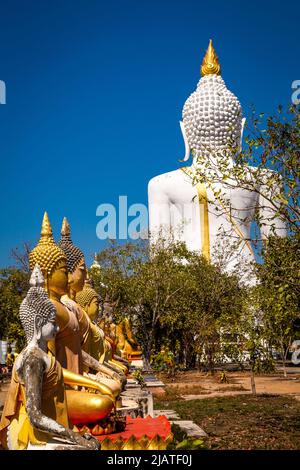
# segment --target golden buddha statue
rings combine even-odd
[[[39,265],[43,274],[45,281],[45,287],[51,301],[56,309],[56,322],[59,328],[54,341],[49,342],[48,347],[57,360],[63,368],[63,374],[64,378],[73,389],[67,391],[67,397],[69,410],[73,417],[76,416],[76,423],[83,423],[90,422],[90,418],[98,416],[98,412],[101,411],[103,417],[108,417],[111,412],[111,399],[109,402],[101,401],[101,396],[89,393],[79,393],[75,388],[82,387],[95,390],[106,396],[111,398],[115,403],[115,397],[119,392],[107,384],[96,381],[82,375],[84,362],[90,359],[85,357],[81,349],[81,338],[77,316],[61,302],[61,297],[68,292],[68,280],[67,261],[65,253],[55,244],[52,233],[52,229],[48,217],[47,213],[45,213],[42,224],[41,237],[38,244],[32,251],[29,256],[29,260],[31,269],[37,264]]]
[[[120,349],[122,357],[129,360],[138,359],[142,359],[142,351],[133,333],[131,324],[129,319],[126,316],[120,323],[116,325],[116,335],[118,339],[118,348]]]
[[[107,339],[111,342],[113,354],[116,359],[121,362],[129,369],[129,361],[122,357],[122,352],[119,346],[123,343],[117,334],[117,328],[118,330],[117,324],[113,322],[114,303],[110,302],[108,298],[106,298],[103,303],[102,310],[102,315],[99,322],[99,326],[103,329]]]
[[[95,352],[95,348],[99,348],[103,347],[103,355],[105,352],[99,334],[95,335],[95,329],[88,315],[80,305],[76,301],[76,294],[83,289],[87,273],[86,270],[84,255],[82,251],[72,243],[70,232],[70,227],[66,218],[64,218],[61,231],[61,239],[58,245],[65,255],[67,260],[68,278],[68,293],[61,297],[61,302],[76,315],[79,323],[82,353],[84,357],[84,372],[89,373],[94,370],[97,372],[96,380],[99,376],[100,382],[106,384],[114,391],[115,397],[120,394],[122,386],[125,385],[126,380],[122,370],[115,365],[99,362],[99,355],[97,358],[90,352]]]
[[[90,347],[90,354],[102,364],[105,362],[123,372],[128,374],[128,369],[125,364],[116,359],[114,353],[114,347],[113,342],[110,338],[106,336],[104,331],[94,322],[99,314],[100,298],[98,294],[91,286],[91,281],[87,277],[83,290],[76,294],[76,302],[82,307],[89,317],[91,323],[90,328],[93,338]]]
[[[121,363],[129,370],[129,362],[123,357],[121,357],[121,352],[118,348],[118,340],[116,332],[117,325],[113,322],[113,318],[112,314],[113,306],[109,299],[104,299],[101,310],[102,310],[101,318],[98,322],[99,327],[104,331],[106,339],[110,344],[111,346],[112,355],[114,359]],[[101,272],[101,267],[97,259],[97,254],[95,253],[93,264],[90,267],[90,272],[94,278],[94,274],[97,278]]]
[[[13,367],[11,383],[7,395],[0,423],[0,434],[2,447],[12,450],[78,450],[99,449],[99,442],[89,434],[80,435],[73,430],[72,420],[76,421],[77,415],[73,415],[75,408],[68,409],[63,374],[61,366],[55,358],[48,350],[47,341],[54,338],[58,328],[56,324],[56,310],[49,298],[44,288],[44,278],[37,264],[32,273],[30,281],[31,286],[19,309],[20,319],[25,332],[27,345],[18,356]],[[102,395],[95,395],[98,405],[90,416],[92,420],[99,420],[106,416],[106,412],[113,409],[115,403],[109,398]],[[85,398],[88,394],[84,392],[72,392]]]
[[[117,324],[113,322],[113,311],[115,306],[108,298],[104,300],[103,310],[103,314],[98,325],[104,330],[106,336],[112,343],[116,358],[128,365],[128,361],[136,359],[142,359],[142,351],[133,333],[130,321],[125,317],[122,321]]]

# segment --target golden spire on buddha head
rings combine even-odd
[[[67,260],[67,266],[69,273],[73,273],[79,265],[84,259],[84,255],[82,251],[78,247],[74,245],[71,239],[71,231],[69,223],[66,217],[64,217],[61,230],[61,238],[58,244],[58,246],[62,249],[66,256]]]
[[[37,245],[31,252],[29,256],[29,264],[32,271],[37,263],[46,279],[49,275],[50,276],[60,262],[66,263],[66,256],[62,250],[58,246],[55,242],[53,238],[52,228],[49,219],[46,211],[44,214],[41,231],[41,236],[39,241]]]
[[[221,68],[218,59],[218,57],[213,46],[211,38],[205,55],[201,66],[201,76],[210,75],[210,74],[221,75]]]

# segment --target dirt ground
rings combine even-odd
[[[163,410],[168,409],[173,410],[184,420],[191,420],[203,429],[207,434],[204,444],[207,449],[223,450],[300,450],[300,424],[299,420],[300,406],[300,368],[289,368],[287,379],[280,370],[274,374],[255,376],[257,395],[252,395],[250,372],[225,372],[226,383],[220,383],[222,375],[220,371],[213,375],[194,371],[180,373],[172,379],[161,373],[160,378],[166,385],[163,393],[155,396],[154,407]]]
[[[164,374],[158,375],[164,383],[168,385],[169,389],[174,390],[174,396],[179,395],[186,400],[200,399],[216,397],[234,396],[251,394],[251,384],[249,372],[226,372],[227,383],[220,383],[221,373],[217,372],[213,375],[206,373],[194,371],[179,372],[173,379]],[[290,395],[299,400],[300,400],[300,367],[291,367],[287,369],[287,377],[285,379],[281,370],[273,374],[255,376],[255,381],[257,394]],[[0,409],[3,407],[9,383],[0,383]],[[164,393],[162,387],[158,390],[153,389],[154,395],[159,391],[161,397]]]
[[[163,374],[158,377],[165,383],[167,387],[151,387],[155,397],[154,406],[158,409],[171,409],[175,411],[184,419],[192,420],[204,430],[208,436],[205,442],[206,449],[241,449],[254,450],[263,449],[300,450],[300,426],[299,422],[300,402],[300,368],[290,368],[287,378],[283,377],[282,370],[275,374],[255,376],[257,393],[256,397],[251,394],[250,372],[225,372],[226,383],[221,383],[221,372],[217,372],[213,375],[201,372],[192,371],[179,373],[175,378],[170,378]],[[9,382],[0,384],[0,416],[9,385]]]
[[[226,383],[221,383],[221,373],[217,372],[213,375],[201,372],[190,371],[178,373],[174,378],[170,378],[163,374],[159,376],[168,386],[172,390],[186,400],[195,399],[201,399],[210,397],[233,396],[247,394],[251,394],[251,381],[249,372],[226,372],[225,377]],[[300,400],[300,367],[287,369],[287,378],[283,377],[283,373],[280,369],[277,373],[265,375],[255,375],[255,382],[257,394],[290,395]]]

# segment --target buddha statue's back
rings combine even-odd
[[[160,238],[186,242],[188,250],[201,252],[208,260],[214,261],[221,248],[231,250],[233,244],[239,244],[234,255],[227,259],[225,268],[230,271],[238,259],[247,262],[255,259],[251,243],[251,225],[258,207],[263,223],[261,231],[262,238],[268,236],[272,225],[268,221],[268,200],[261,201],[259,194],[255,187],[240,187],[234,177],[235,157],[240,150],[245,119],[242,115],[242,108],[236,96],[228,90],[221,76],[221,69],[211,40],[201,67],[201,78],[198,83],[197,88],[186,101],[183,108],[181,127],[186,149],[184,161],[188,160],[191,153],[193,158],[192,165],[160,175],[151,179],[148,186],[149,212],[149,223],[151,242],[154,243]],[[282,236],[285,232],[285,227],[279,219],[273,219],[272,224]],[[253,182],[253,168],[247,167],[243,168],[245,181]]]

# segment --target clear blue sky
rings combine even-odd
[[[227,85],[239,98],[247,116],[251,103],[261,112],[272,113],[279,103],[290,104],[292,80],[300,79],[299,60],[299,1],[251,1],[149,0],[98,1],[94,0],[30,1],[1,0],[0,5],[0,79],[5,81],[7,88],[7,105],[0,105],[1,215],[0,267],[11,263],[10,250],[25,241],[37,242],[44,210],[48,211],[56,237],[58,237],[62,218],[66,215],[71,223],[73,239],[84,251],[89,262],[93,252],[101,249],[104,244],[96,238],[96,207],[103,202],[116,204],[120,195],[128,195],[128,203],[147,203],[147,182],[155,175],[177,168],[184,151],[179,125],[182,107],[186,99],[195,88],[199,77],[199,68],[210,38],[212,38],[222,66],[222,75]]]

